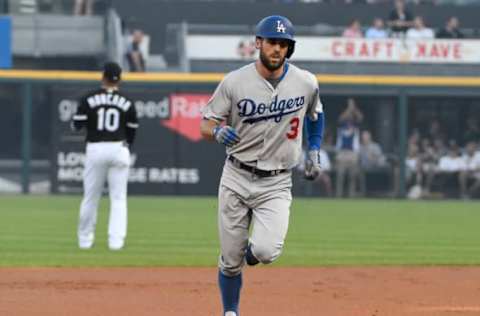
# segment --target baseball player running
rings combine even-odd
[[[266,264],[273,262],[281,254],[288,227],[292,188],[291,171],[302,155],[302,132],[305,118],[309,149],[306,164],[306,176],[312,180],[320,171],[319,152],[324,126],[323,108],[319,96],[318,84],[314,75],[287,62],[294,52],[295,39],[292,23],[284,16],[268,16],[260,21],[256,27],[256,48],[260,51],[258,60],[228,74],[219,85],[204,110],[201,131],[204,138],[216,141],[226,146],[227,157],[219,187],[218,221],[221,250],[218,279],[225,316],[238,316],[240,293],[242,282],[242,268],[245,262],[250,266],[260,262]],[[250,224],[253,229],[249,238]]]
[[[73,117],[72,127],[77,130],[86,128],[86,154],[83,184],[84,188],[84,195],[80,209],[78,232],[78,240],[80,249],[88,249],[93,246],[98,204],[101,197],[104,185],[107,179],[110,198],[110,212],[108,232],[108,245],[111,250],[119,250],[123,248],[127,230],[127,187],[130,159],[129,147],[133,143],[138,123],[135,107],[132,101],[119,92],[118,86],[121,79],[121,67],[116,63],[105,63],[102,81],[102,87],[87,94],[80,102],[77,112]]]

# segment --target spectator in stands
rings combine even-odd
[[[409,138],[409,146],[414,144],[417,148],[414,150],[419,162],[419,168],[417,176],[417,180],[422,180],[414,185],[419,185],[415,188],[411,188],[414,195],[420,192],[421,197],[427,197],[431,195],[432,186],[434,182],[438,170],[439,160],[448,153],[448,149],[445,144],[446,135],[443,132],[439,119],[432,118],[426,130],[421,133],[416,128]]]
[[[427,128],[423,133],[423,136],[427,138],[433,143],[436,139],[440,139],[443,141],[442,142],[448,138],[444,131],[442,124],[439,119],[434,117],[430,117]]]
[[[354,98],[348,98],[347,101],[347,106],[345,110],[341,113],[339,117],[339,121],[340,123],[344,123],[350,121],[359,126],[363,121],[364,116],[363,115],[363,114],[357,106]]]
[[[368,38],[372,38],[376,39],[383,38],[387,38],[388,34],[384,27],[384,23],[382,19],[377,17],[373,19],[372,26],[371,26],[366,30],[365,37]]]
[[[93,13],[94,0],[75,0],[74,7],[74,15],[92,15]]]
[[[433,145],[430,139],[428,138],[422,138],[420,144],[420,153],[422,161],[424,171],[428,172],[435,169],[438,163],[439,158],[440,158]]]
[[[480,141],[480,128],[478,122],[478,121],[475,116],[471,116],[467,119],[466,126],[467,124],[466,129],[463,136],[463,143],[465,144],[471,141],[477,142]]]
[[[460,31],[459,26],[459,21],[457,17],[453,16],[447,20],[445,27],[438,32],[436,36],[437,38],[448,39],[457,39],[464,38],[464,34]]]
[[[439,119],[435,118],[432,118],[429,120],[429,124],[426,137],[427,136],[430,139],[438,138],[439,136],[443,136],[442,128],[442,124],[441,124]]]
[[[332,130],[333,129],[328,126],[324,128],[324,134],[322,140],[322,147],[328,154],[332,154],[332,156],[335,152],[335,147],[336,145],[334,140],[334,136]]]
[[[352,38],[362,38],[363,36],[362,30],[361,29],[361,25],[358,19],[354,19],[350,24],[344,31],[342,35],[343,37]]]
[[[379,144],[373,141],[370,131],[364,130],[361,134],[361,139],[359,153],[359,163],[360,167],[359,174],[360,194],[365,197],[366,191],[366,173],[381,172],[386,171],[387,167],[387,163],[386,158]]]
[[[449,146],[448,153],[440,158],[434,178],[435,183],[443,189],[447,187],[449,183],[454,183],[460,187],[460,192],[464,197],[465,193],[465,187],[461,187],[465,182],[466,173],[465,170],[465,163],[463,158],[460,154],[460,148],[455,142],[451,142]]]
[[[331,168],[331,162],[327,152],[322,148],[321,148],[319,152],[320,158],[320,162],[322,167],[322,171],[313,182],[321,185],[323,190],[326,196],[331,197],[333,192],[332,191],[332,182],[330,174]],[[302,156],[298,165],[298,170],[304,175],[305,162],[308,161]],[[307,153],[304,149],[304,157]]]
[[[404,37],[405,33],[409,28],[413,26],[413,15],[410,10],[407,9],[404,0],[395,0],[395,5],[394,9],[390,12],[387,24],[390,28],[392,37]]]
[[[420,132],[418,128],[414,128],[411,133],[408,139],[408,144],[415,144],[419,146],[421,137]]]
[[[438,136],[433,138],[433,146],[435,154],[438,158],[439,161],[440,157],[445,156],[448,152],[448,148],[444,139],[441,135]]]
[[[143,72],[146,70],[145,59],[144,53],[142,51],[141,46],[144,39],[144,35],[143,31],[137,29],[133,31],[130,42],[128,45],[126,55],[129,67],[129,71],[134,72]]]
[[[361,141],[359,154],[359,158],[360,166],[365,170],[373,170],[387,166],[386,165],[386,159],[381,148],[379,144],[373,141],[370,131],[364,130],[361,134]]]
[[[435,35],[432,29],[425,26],[424,18],[420,16],[416,16],[414,20],[414,26],[407,31],[406,36],[407,39],[431,39],[435,38]]]
[[[446,154],[446,150],[442,138],[438,138],[432,141],[430,138],[422,138],[420,142],[420,155],[422,167],[422,171],[423,177],[425,181],[423,188],[423,195],[427,197],[430,193],[431,185],[436,172],[439,160],[442,156]],[[435,142],[436,146],[432,143]]]
[[[422,181],[423,177],[422,168],[422,163],[419,151],[419,148],[417,144],[411,141],[408,146],[407,155],[405,163],[406,167],[406,182],[408,190],[407,197],[411,199],[417,199],[422,197]]]
[[[339,126],[337,131],[336,154],[335,168],[336,168],[336,197],[342,197],[343,193],[345,178],[348,174],[349,188],[349,197],[354,197],[356,194],[356,182],[358,177],[359,169],[358,153],[360,148],[359,135],[359,125],[363,120],[363,114],[358,108],[354,99],[350,97],[347,101],[347,107],[341,114],[339,118]]]
[[[462,193],[462,198],[469,198],[475,195],[480,188],[480,151],[477,151],[477,143],[473,141],[469,141],[465,147],[465,152],[462,157],[464,162],[465,172],[466,176],[462,179],[464,183],[461,183]],[[468,185],[471,183],[471,186]]]

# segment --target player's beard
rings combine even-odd
[[[261,50],[260,51],[260,60],[263,65],[270,71],[272,72],[277,70],[281,68],[283,65],[285,61],[285,57],[280,57],[280,58],[279,62],[275,63],[273,63],[269,57]]]

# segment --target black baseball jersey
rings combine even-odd
[[[108,89],[102,88],[91,92],[82,98],[78,107],[77,112],[73,117],[73,126],[77,129],[84,127],[87,129],[86,142],[92,142],[125,141],[132,143],[136,128],[138,128],[138,121],[135,107],[133,102],[127,97],[115,89]]]

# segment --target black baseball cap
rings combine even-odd
[[[119,64],[115,62],[108,62],[104,64],[103,77],[112,82],[118,82],[121,78],[122,69],[121,68]]]

